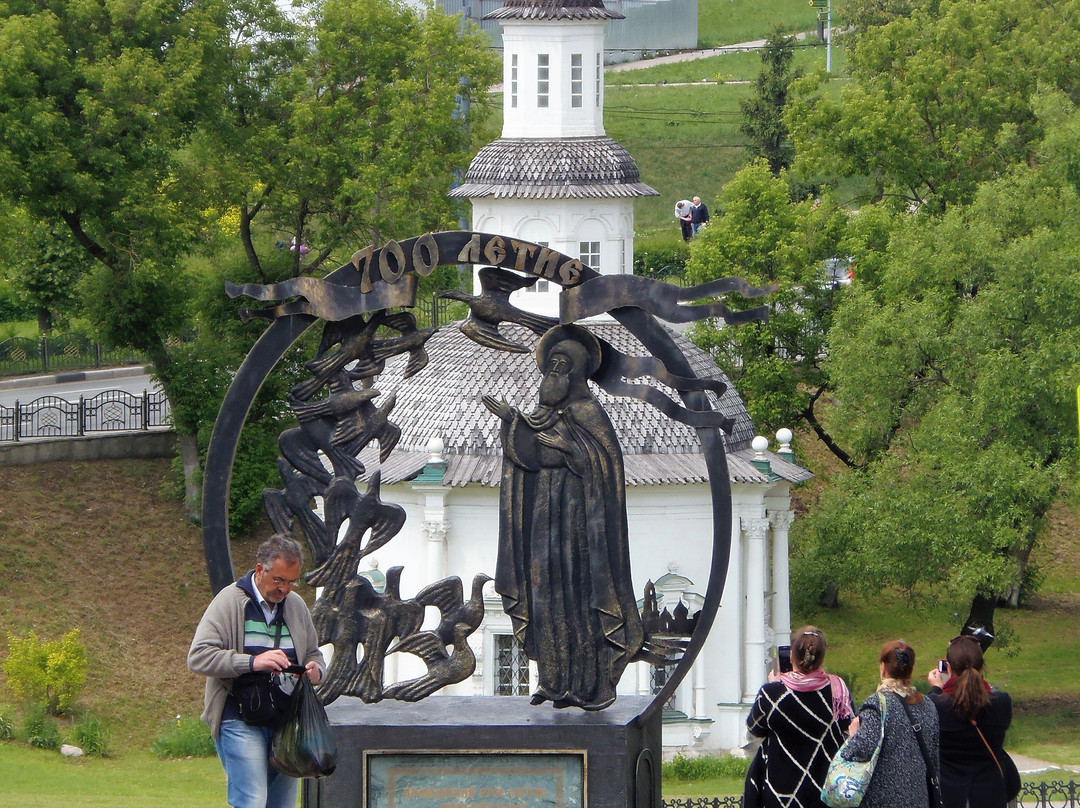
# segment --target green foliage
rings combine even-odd
[[[816,29],[816,12],[805,2],[793,2],[789,0],[763,0],[753,3],[733,2],[729,0],[702,0],[699,4],[698,41],[699,47],[711,47],[763,38],[767,29],[763,25],[763,21],[777,25],[786,33]]]
[[[670,762],[663,764],[663,777],[683,781],[692,781],[723,777],[745,777],[750,763],[748,759],[730,756],[716,757],[708,756],[688,757],[677,753]]]
[[[786,176],[774,177],[765,161],[759,159],[736,174],[723,190],[710,223],[691,244],[691,254],[685,278],[696,285],[727,276],[743,277],[754,286],[779,285],[766,302],[770,308],[768,324],[750,323],[730,329],[708,321],[696,324],[690,332],[694,342],[710,353],[741,392],[759,432],[794,425],[805,418],[827,380],[818,362],[826,349],[833,309],[843,292],[827,283],[823,260],[835,255],[847,220],[831,199],[791,201]],[[731,295],[726,304],[736,311],[758,306],[764,301]]]
[[[689,254],[689,245],[681,238],[677,222],[673,234],[669,234],[635,239],[634,262],[634,274],[661,278],[673,275],[679,276],[683,274]]]
[[[1080,43],[1080,31],[1075,24],[1076,2],[1065,3],[1068,9],[1025,2],[1019,5],[1011,0],[946,0],[918,5],[914,12],[886,19],[860,33],[850,62],[852,79],[838,101],[828,94],[820,76],[797,83],[788,121],[804,172],[875,177],[877,198],[891,198],[898,207],[921,206],[938,214],[950,205],[970,203],[979,184],[1000,175],[1011,164],[1033,160],[1043,131],[1031,101],[1037,90],[1058,89],[1074,97],[1078,89],[1077,75],[1065,54],[1075,52]]]
[[[152,752],[162,758],[209,757],[217,753],[207,725],[197,718],[177,716],[175,720],[169,723],[152,745]]]
[[[99,718],[91,713],[85,711],[76,721],[73,726],[73,738],[76,745],[82,749],[85,754],[100,757],[109,757],[109,738],[107,730]]]
[[[14,738],[14,727],[12,718],[10,713],[6,712],[0,712],[0,740],[10,740]]]
[[[61,738],[58,725],[45,705],[36,703],[27,706],[24,712],[24,722],[23,733],[26,743],[34,747],[50,750],[58,750],[61,744]]]
[[[744,119],[741,129],[749,140],[747,151],[752,158],[764,158],[768,163],[772,173],[778,175],[780,171],[790,166],[794,152],[783,116],[790,85],[800,74],[791,72],[795,49],[795,37],[785,37],[780,29],[773,32],[761,53],[761,70],[755,82],[755,91],[752,97],[742,102],[740,106]]]
[[[22,637],[8,634],[9,651],[2,667],[10,688],[17,698],[44,705],[53,715],[62,715],[68,712],[84,686],[88,664],[85,648],[79,640],[79,629],[71,629],[59,641],[41,642],[33,631]]]

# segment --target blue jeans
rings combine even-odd
[[[269,762],[273,729],[248,725],[239,719],[222,721],[220,737],[214,741],[227,778],[227,802],[234,808],[296,808],[298,779],[279,773]]]

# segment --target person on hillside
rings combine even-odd
[[[938,777],[940,767],[938,755],[939,736],[937,708],[912,686],[911,679],[915,661],[915,651],[902,639],[884,644],[879,655],[880,682],[874,694],[867,698],[849,727],[850,739],[839,753],[844,760],[869,761],[881,740],[881,749],[871,781],[861,803],[861,808],[933,808],[928,787],[927,758],[933,776]],[[885,697],[884,738],[881,733],[882,716],[880,695]],[[915,733],[915,726],[922,737],[922,744]]]
[[[929,698],[937,706],[940,728],[941,789],[945,808],[1003,808],[1019,789],[1020,778],[1014,763],[1003,749],[1004,738],[1012,717],[1011,699],[1007,693],[992,689],[983,676],[984,661],[982,648],[977,637],[962,634],[951,641],[948,648],[944,673],[937,668],[929,672],[927,679],[931,687]]]
[[[764,739],[760,750],[762,766],[761,777],[753,786],[758,804],[768,808],[821,808],[820,793],[830,761],[840,748],[846,731],[854,715],[849,691],[843,680],[822,670],[826,649],[825,633],[813,626],[806,626],[793,633],[791,648],[792,671],[782,673],[771,671],[768,682],[760,688],[746,723],[750,734]]]
[[[708,209],[698,196],[694,196],[692,201],[691,212],[691,220],[692,232],[695,237],[698,233],[700,228],[708,224],[710,218]]]
[[[675,216],[680,221],[681,233],[683,240],[688,242],[693,237],[693,231],[691,217],[691,211],[692,205],[690,201],[684,199],[677,202],[675,206]]]
[[[216,595],[199,622],[187,658],[189,670],[207,677],[202,718],[208,725],[227,778],[227,802],[234,808],[296,808],[297,779],[278,772],[269,762],[272,735],[296,678],[285,669],[300,666],[312,683],[319,683],[326,668],[307,604],[293,591],[301,576],[302,550],[297,542],[276,534],[258,548],[255,568]],[[239,696],[241,681],[258,682],[274,705],[267,715],[256,716]]]

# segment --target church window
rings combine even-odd
[[[537,108],[547,108],[549,104],[549,81],[550,77],[549,54],[538,54],[537,83]]]
[[[521,644],[513,634],[494,634],[496,663],[495,672],[494,694],[499,696],[529,695],[529,674],[528,659]]]
[[[667,683],[670,677],[670,673],[667,667],[650,665],[651,673],[651,692],[654,696],[658,694]],[[672,711],[676,709],[676,693],[673,692],[664,705],[664,710]]]
[[[582,54],[571,54],[571,106],[575,108],[582,108],[583,90],[583,65]]]
[[[511,96],[511,107],[515,109],[518,105],[518,54],[511,54],[510,82]]]
[[[579,244],[579,260],[587,266],[599,272],[601,264],[600,241],[581,241]]]

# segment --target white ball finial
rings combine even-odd
[[[440,437],[437,436],[429,438],[426,448],[430,456],[428,462],[431,463],[440,463],[444,462],[442,454],[445,448],[444,440]]]
[[[751,443],[751,446],[756,455],[756,459],[764,459],[764,452],[769,448],[769,440],[763,436],[758,435],[754,437]]]
[[[776,432],[776,439],[781,444],[790,444],[793,438],[793,432],[789,429],[785,427],[780,429]]]

